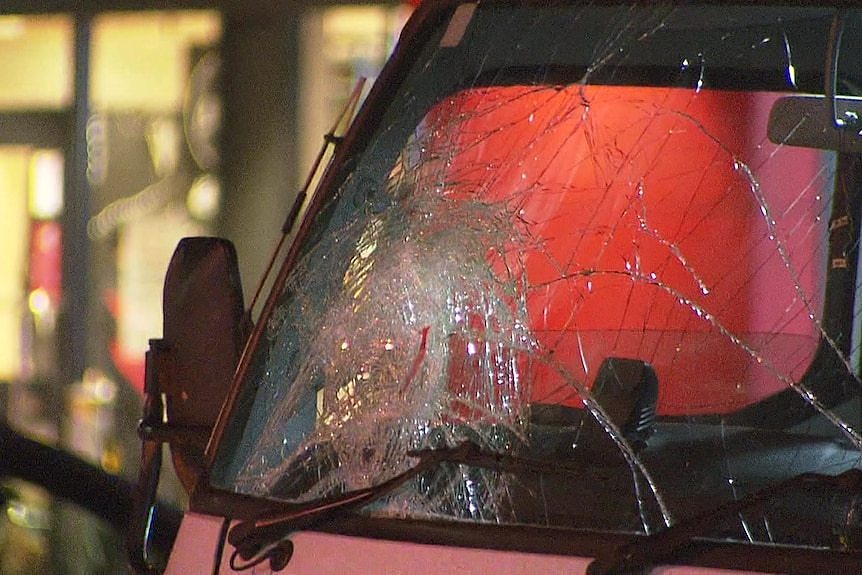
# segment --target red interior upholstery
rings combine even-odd
[[[659,414],[727,413],[781,390],[804,374],[816,351],[820,332],[815,320],[823,306],[828,193],[818,176],[824,160],[818,151],[775,146],[766,140],[766,117],[775,95],[683,89],[600,86],[545,88],[517,86],[471,89],[437,105],[425,119],[436,159],[423,166],[429,176],[444,180],[450,197],[490,202],[503,207],[520,239],[508,246],[504,259],[488,255],[502,278],[521,256],[530,283],[527,299],[530,327],[542,348],[541,361],[532,364],[532,401],[577,405],[581,402],[569,383],[573,378],[590,386],[603,358],[613,356],[642,359],[653,364],[660,381]]]

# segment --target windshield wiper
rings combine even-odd
[[[729,518],[794,488],[821,487],[828,487],[841,490],[846,493],[862,494],[862,470],[853,468],[837,475],[829,475],[813,473],[804,473],[752,493],[735,501],[723,504],[709,511],[681,521],[661,531],[642,537],[639,541],[621,546],[608,556],[596,558],[587,568],[587,575],[629,575],[648,572],[660,562],[664,562],[687,549],[694,540],[713,529],[721,520]]]
[[[384,497],[408,481],[442,463],[461,464],[503,472],[518,473],[562,473],[583,471],[583,469],[543,460],[486,451],[469,439],[453,447],[447,447],[410,451],[406,454],[419,460],[414,466],[382,483],[363,489],[351,491],[335,497],[325,497],[308,503],[288,506],[287,510],[280,513],[240,522],[229,531],[228,540],[235,548],[229,565],[236,571],[248,569],[268,560],[273,571],[284,569],[293,554],[293,543],[285,537],[292,532],[307,528],[349,513]],[[245,564],[236,563],[240,558]]]
[[[415,465],[382,483],[367,488],[351,491],[335,497],[325,497],[302,504],[286,505],[281,512],[241,522],[230,530],[228,540],[235,548],[230,561],[230,567],[236,571],[248,569],[267,561],[274,572],[287,566],[293,554],[293,544],[288,537],[292,532],[312,527],[345,515],[383,498],[407,482],[443,463],[468,466],[512,473],[583,473],[583,468],[540,459],[526,458],[504,453],[491,452],[468,440],[455,446],[411,451],[406,454],[419,460]],[[722,505],[619,548],[606,557],[598,557],[589,566],[587,575],[602,575],[644,573],[661,561],[665,561],[687,549],[694,540],[713,529],[721,520],[729,518],[794,488],[827,487],[849,493],[862,494],[862,470],[854,468],[837,475],[804,473]]]

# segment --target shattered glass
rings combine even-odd
[[[809,471],[833,475],[860,466],[858,248],[860,157],[768,138],[771,109],[784,95],[822,93],[831,9],[757,6],[540,6],[490,2],[461,5],[431,31],[350,162],[332,167],[338,174],[298,245],[300,254],[275,292],[272,312],[259,320],[262,335],[215,467],[215,482],[239,493],[295,503],[321,501],[381,484],[415,467],[420,452],[470,443],[479,451],[518,465],[442,461],[360,511],[372,515],[649,533]],[[862,533],[857,497],[792,490],[716,525],[712,535],[748,541],[853,547]],[[851,92],[862,73],[847,64],[841,87]]]

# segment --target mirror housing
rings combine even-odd
[[[830,106],[826,96],[791,96],[778,99],[771,108],[768,124],[768,137],[771,142],[778,145],[786,145],[837,151],[844,153],[858,153],[862,151],[862,98],[837,95],[834,99],[834,106]],[[846,122],[843,126],[836,123],[834,114]]]
[[[229,390],[245,339],[244,304],[235,248],[230,241],[219,238],[195,237],[181,240],[174,253],[166,274],[163,296],[163,339],[152,341],[148,359],[147,395],[164,402],[163,413],[154,414],[163,421],[143,421],[142,431],[169,443],[176,472],[186,490],[191,493],[204,469],[204,451],[211,432]]]

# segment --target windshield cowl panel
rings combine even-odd
[[[248,495],[312,507],[370,492],[358,512],[379,517],[584,529],[650,535],[807,474],[834,476],[859,466],[860,434],[856,285],[860,157],[768,138],[776,102],[790,94],[821,90],[830,11],[807,8],[746,7],[542,6],[490,2],[458,8],[402,72],[377,126],[316,213],[271,313],[261,320],[239,421],[231,422],[229,446],[217,454],[215,481],[219,486]],[[763,544],[856,549],[860,531],[855,493],[837,493],[827,480],[823,489],[791,486],[708,526],[698,537]],[[447,453],[465,444],[483,457],[445,459],[426,466],[420,454]],[[841,89],[851,90],[854,71],[847,66]],[[859,32],[850,27],[845,42],[853,45]]]

